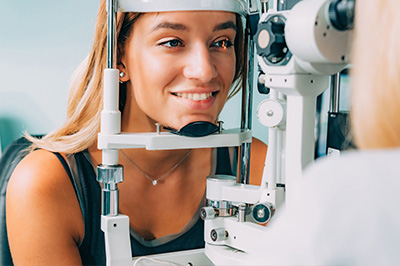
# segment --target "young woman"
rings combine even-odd
[[[101,151],[97,149],[96,140],[99,130],[102,105],[103,70],[106,62],[106,18],[105,1],[102,1],[99,11],[93,48],[89,57],[79,68],[71,88],[66,123],[40,140],[31,138],[34,150],[16,168],[10,180],[7,193],[7,228],[11,252],[15,264],[54,265],[105,264],[104,239],[100,226],[100,185],[96,182],[95,167],[102,162]],[[118,14],[117,20],[118,66],[120,77],[122,124],[122,132],[155,132],[155,122],[177,130],[190,122],[201,121],[215,123],[228,97],[237,91],[232,84],[242,84],[245,68],[243,32],[240,16],[231,12],[217,11],[181,11],[139,14],[135,13]],[[149,151],[142,149],[120,150],[120,164],[124,165],[124,181],[119,185],[120,195],[120,212],[130,217],[132,250],[133,256],[203,247],[203,224],[199,217],[199,208],[204,202],[206,179],[208,175],[218,172],[219,164],[228,165],[223,172],[232,173],[231,160],[227,151],[205,149],[158,151]],[[254,138],[252,146],[251,183],[256,184],[260,182],[266,154],[266,145]],[[218,167],[213,163],[218,156]]]

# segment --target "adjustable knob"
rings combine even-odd
[[[219,242],[222,241],[227,240],[228,236],[228,232],[224,229],[222,228],[218,228],[220,229],[212,229],[210,233],[211,240],[215,242]]]
[[[213,207],[202,207],[200,211],[200,215],[203,220],[209,220],[214,219],[217,215],[216,211],[215,210]]]
[[[286,119],[286,103],[283,101],[271,99],[266,99],[261,102],[258,107],[257,112],[257,116],[260,123],[267,127],[282,127],[285,125]]]
[[[288,48],[286,44],[285,35],[285,18],[280,15],[272,15],[274,16],[267,17],[266,20],[259,23],[257,31],[254,42],[255,42],[257,50],[257,54],[262,57],[267,64],[271,65],[280,64],[278,65],[286,64],[289,59],[290,59],[291,55]]]
[[[273,205],[269,202],[263,202],[265,203],[260,203],[254,206],[253,210],[252,215],[255,221],[261,224],[267,223],[272,217],[275,211],[275,209]]]

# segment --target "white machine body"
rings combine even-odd
[[[330,25],[328,18],[328,0],[305,0],[300,2],[289,11],[278,12],[273,10],[262,15],[260,21],[279,15],[285,23],[284,33],[288,50],[287,62],[282,64],[269,63],[262,56],[258,55],[258,61],[263,73],[258,80],[271,90],[270,99],[263,101],[258,108],[258,117],[261,123],[269,127],[269,146],[262,183],[258,190],[252,190],[251,186],[240,184],[223,186],[211,182],[207,185],[220,189],[220,193],[207,188],[207,197],[213,198],[215,194],[220,196],[219,201],[227,201],[234,205],[253,205],[269,203],[278,209],[285,200],[286,209],[291,209],[293,183],[297,179],[301,178],[302,170],[314,160],[316,97],[328,88],[330,75],[336,74],[348,65],[352,31],[339,31]],[[217,217],[205,220],[206,255],[216,265],[258,265],[268,263],[268,258],[264,257],[262,250],[266,250],[274,244],[268,236],[270,232],[270,228],[264,224],[258,224],[250,219],[246,221],[240,220],[239,215],[228,217]],[[260,31],[258,43],[265,47],[271,39],[268,32]],[[285,192],[277,185],[285,183]]]
[[[262,102],[258,109],[258,117],[262,124],[269,128],[269,146],[261,186],[237,183],[237,178],[232,176],[210,176],[207,181],[207,205],[202,211],[202,216],[205,220],[205,254],[214,265],[259,265],[267,262],[260,251],[274,245],[268,237],[271,229],[267,225],[276,210],[284,203],[290,208],[292,186],[293,180],[301,177],[302,170],[314,160],[314,140],[316,97],[328,88],[329,76],[342,70],[348,63],[350,47],[351,31],[339,31],[330,25],[327,15],[328,0],[304,0],[295,5],[292,10],[280,12],[272,10],[261,15],[260,23],[274,16],[280,16],[285,25],[284,32],[287,48],[290,52],[282,64],[268,63],[263,56],[258,56],[258,61],[263,73],[258,80],[271,90],[270,98]],[[103,150],[103,165],[99,166],[106,186],[111,192],[105,191],[106,195],[118,196],[117,183],[122,181],[122,176],[111,178],[112,173],[123,172],[118,169],[118,150],[124,148],[144,148],[152,150],[236,146],[251,142],[251,130],[227,131],[196,139],[165,133],[156,132],[148,133],[120,133],[120,115],[118,109],[118,71],[111,69],[105,72],[105,95],[99,139],[99,149]],[[221,10],[247,15],[251,9],[247,0],[178,0],[174,1],[152,0],[109,0],[108,12],[153,12],[195,10]],[[130,265],[129,218],[113,211],[102,215],[102,228],[105,233],[106,241],[107,265]],[[263,47],[268,45],[272,35],[266,31],[260,31],[258,44]],[[178,253],[173,254],[177,261],[181,261]],[[124,246],[121,250],[113,245]],[[117,202],[112,209],[118,209]],[[110,50],[115,51],[113,45]]]
[[[199,0],[195,1],[181,0],[168,1],[162,0],[118,0],[118,12],[157,12],[180,11],[187,11],[191,10],[196,11],[207,11],[211,10],[216,11],[225,11],[237,13],[244,15],[248,14],[248,1],[244,0]]]

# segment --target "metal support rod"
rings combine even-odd
[[[340,73],[336,73],[336,74],[330,76],[330,101],[329,112],[332,113],[339,113],[339,109],[340,91]]]
[[[107,68],[115,68],[116,66],[116,57],[115,59],[116,44],[116,0],[108,0],[107,3],[107,28],[108,26],[107,35]]]
[[[118,215],[119,201],[118,202],[119,196],[119,191],[116,183],[110,184],[106,183],[104,188],[102,190],[102,215],[109,215],[114,216]]]
[[[120,165],[99,165],[97,168],[97,181],[103,183],[102,194],[102,215],[109,215],[114,216],[118,215],[119,203],[119,194],[117,184],[123,181],[123,167]]]
[[[248,32],[246,37],[248,41],[249,46],[248,53],[248,74],[246,78],[246,88],[242,92],[242,106],[241,129],[252,129],[252,100],[253,96],[252,93],[253,89],[254,69],[254,59],[254,45],[253,41],[251,37],[252,35]],[[250,143],[245,143],[241,145],[240,154],[241,161],[240,162],[240,178],[239,182],[243,184],[249,184],[250,161],[251,145]],[[246,20],[249,21],[249,19]]]
[[[268,12],[269,8],[269,4],[268,1],[270,0],[261,0],[261,12],[264,13]]]

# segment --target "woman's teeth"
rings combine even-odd
[[[175,93],[175,95],[184,99],[187,99],[196,101],[200,101],[205,100],[211,97],[212,97],[212,92],[208,92],[210,93]]]

